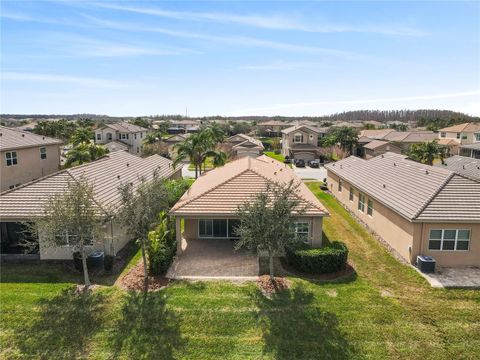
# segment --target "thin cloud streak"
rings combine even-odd
[[[400,25],[390,25],[384,26],[332,24],[314,25],[304,24],[293,20],[284,16],[274,15],[267,16],[263,15],[243,15],[227,13],[216,13],[173,11],[165,10],[158,8],[148,8],[133,6],[128,6],[113,4],[95,3],[94,6],[102,8],[140,14],[180,20],[195,21],[202,21],[224,23],[231,23],[275,30],[290,30],[307,32],[328,33],[345,33],[349,32],[358,33],[375,33],[385,35],[418,36],[426,36],[430,33],[412,27]]]
[[[241,70],[258,71],[276,71],[291,70],[313,68],[319,68],[327,66],[323,63],[314,63],[290,62],[279,61],[267,64],[251,65],[246,65],[240,66],[237,68]]]

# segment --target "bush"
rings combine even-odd
[[[149,273],[152,275],[157,275],[165,273],[168,269],[176,252],[176,241],[174,223],[170,217],[164,212],[159,213],[159,223],[155,229],[148,234],[148,245],[147,249],[148,267]]]
[[[286,253],[286,259],[289,265],[299,271],[307,273],[316,274],[334,273],[345,269],[348,255],[348,250],[345,244],[341,242],[335,241],[329,246],[321,248],[312,248],[307,245],[299,246],[292,248],[287,248]]]

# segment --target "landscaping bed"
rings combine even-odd
[[[117,283],[122,289],[127,290],[144,291],[144,269],[143,262],[139,261],[129,272],[119,279]],[[154,276],[148,276],[148,291],[156,291],[167,286],[171,281],[171,280],[160,275]]]

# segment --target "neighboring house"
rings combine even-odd
[[[105,147],[110,151],[108,152],[123,151],[127,151],[129,150],[129,146],[126,144],[116,140],[115,140],[105,144]]]
[[[95,144],[105,145],[113,141],[122,143],[128,146],[128,151],[133,154],[141,155],[142,151],[143,140],[149,132],[149,129],[145,128],[125,122],[118,122],[120,123],[107,124],[95,130]]]
[[[381,140],[373,140],[364,145],[363,144],[364,154],[364,158],[368,160],[369,159],[376,156],[381,155],[387,152],[391,152],[401,154],[401,149],[395,145],[389,143],[389,142]]]
[[[340,161],[326,165],[328,186],[333,195],[347,208],[410,263],[415,263],[417,255],[425,255],[432,256],[440,266],[480,266],[480,182],[466,178],[444,168],[425,165],[409,160],[405,156],[391,153],[387,153],[368,160],[361,159],[352,156]]]
[[[353,128],[358,130],[363,128],[364,126],[362,123],[358,122],[353,122],[344,121],[340,122],[336,122],[331,126],[334,127],[348,127]]]
[[[416,144],[420,144],[433,141],[437,139],[437,134],[432,131],[407,131],[405,132],[392,132],[384,136],[382,140],[387,141],[395,145],[400,148],[402,152],[406,152],[410,151],[412,145]]]
[[[181,253],[188,241],[200,241],[206,238],[215,238],[219,241],[226,241],[237,238],[235,228],[240,223],[236,214],[239,206],[247,202],[260,193],[265,191],[268,184],[287,184],[292,180],[299,185],[296,194],[301,206],[306,211],[299,215],[295,225],[298,238],[315,247],[320,247],[322,243],[322,219],[330,214],[308,188],[304,185],[289,166],[263,155],[257,158],[245,157],[234,161],[205,173],[197,179],[190,188],[172,208],[170,213],[176,217],[177,253]],[[181,223],[183,219],[184,227],[183,235],[181,231]]]
[[[380,129],[376,130],[372,129],[374,130],[364,130],[360,131],[359,136],[360,138],[363,137],[371,139],[380,140],[384,139],[385,136],[391,133],[396,133],[396,130],[392,129]]]
[[[367,121],[363,121],[363,125],[371,125],[377,128],[380,128],[385,126],[386,125],[382,122],[373,120],[369,120]]]
[[[175,158],[176,156],[175,145],[184,141],[188,138],[189,134],[182,134],[178,133],[180,134],[175,134],[162,139],[162,142],[166,144],[168,149],[168,153],[171,158]]]
[[[440,129],[438,135],[439,139],[453,139],[457,141],[460,145],[466,145],[476,143],[480,143],[480,123],[466,123],[458,125]]]
[[[153,177],[153,173],[157,171],[159,176],[165,178],[181,178],[181,169],[174,169],[171,161],[158,155],[143,158],[121,151],[109,153],[109,154],[93,162],[64,170],[0,194],[1,254],[23,254],[23,249],[20,242],[22,223],[32,221],[37,217],[42,216],[44,207],[49,198],[63,192],[69,182],[76,181],[83,177],[93,186],[95,195],[92,200],[98,207],[99,213],[105,215],[105,242],[94,242],[93,249],[117,252],[130,240],[118,222],[115,221],[114,214],[122,205],[118,187],[125,183],[132,183],[135,189],[140,183],[142,176],[147,181]],[[65,237],[66,246],[47,247],[39,240],[39,248],[37,253],[40,259],[72,259],[72,249],[68,244],[68,232],[61,235]]]
[[[1,159],[0,182],[0,191],[4,191],[47,175],[59,170],[60,164],[60,152],[61,140],[34,134],[33,133],[0,126],[0,152]]]
[[[171,125],[172,126],[166,130],[170,134],[181,134],[198,132],[199,131],[199,127],[201,124],[201,122],[193,120],[183,119],[185,120],[170,120]]]
[[[259,140],[244,134],[238,134],[233,136],[232,136],[225,141],[225,143],[231,146],[231,152],[234,158],[241,158],[247,156],[257,157],[263,153],[264,147],[261,141]]]
[[[473,158],[454,155],[454,156],[444,159],[443,164],[439,164],[435,165],[435,166],[444,168],[454,172],[459,175],[469,178],[473,180],[480,181],[480,159],[473,159]]]
[[[459,151],[461,156],[472,157],[470,158],[480,159],[480,141],[476,143],[467,145],[460,145],[460,151]]]
[[[327,130],[326,128],[317,128],[305,125],[301,125],[299,126],[295,126],[282,130],[282,155],[286,157],[287,156],[293,159],[302,159],[306,161],[319,158],[320,154],[320,148],[319,144],[321,139],[326,134]]]
[[[280,137],[283,129],[290,127],[290,126],[287,122],[276,120],[269,120],[271,121],[262,122],[257,124],[256,127],[259,136],[278,137]]]

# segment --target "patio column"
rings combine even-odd
[[[177,216],[175,219],[176,223],[176,233],[177,251],[177,255],[180,255],[182,252],[182,241],[183,237],[181,231],[181,218]]]

